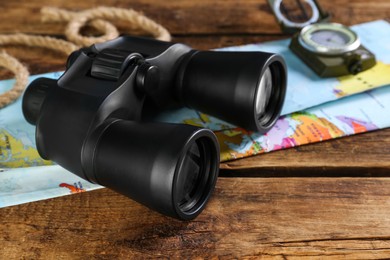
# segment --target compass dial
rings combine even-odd
[[[330,23],[319,23],[315,24],[309,25],[303,28],[300,34],[299,39],[300,44],[307,49],[313,52],[332,55],[337,54],[341,54],[347,52],[352,51],[356,49],[360,46],[360,42],[358,36],[352,30],[347,27],[340,24]]]

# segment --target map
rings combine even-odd
[[[390,127],[390,117],[384,115],[390,115],[390,84],[389,86],[352,96],[347,98],[322,105],[281,117],[273,128],[266,134],[262,135],[239,128],[235,128],[216,132],[218,139],[220,142],[222,154],[221,155],[222,160],[227,160],[241,158],[261,153],[273,151],[341,137],[375,130],[387,127]]]
[[[154,120],[159,121],[191,124],[212,129],[217,135],[221,148],[221,160],[226,161],[253,155],[341,137],[383,128],[390,127],[390,104],[390,24],[384,21],[377,21],[351,27],[361,36],[362,43],[376,55],[378,63],[374,68],[357,75],[337,78],[321,79],[294,55],[288,49],[289,40],[278,41],[228,48],[224,50],[239,51],[264,51],[281,53],[286,60],[289,72],[287,97],[282,116],[271,130],[263,135],[240,128],[203,113],[185,108],[162,113]],[[0,207],[2,207],[101,188],[82,179],[49,161],[40,158],[35,145],[35,128],[24,120],[21,109],[21,98],[14,103],[0,110]],[[0,81],[0,93],[12,88],[13,80]],[[30,80],[40,77],[58,78],[62,72],[31,76]]]
[[[49,161],[42,160],[33,144],[30,145],[26,144],[28,140],[24,143],[23,140],[26,136],[24,132],[13,134],[9,133],[6,129],[0,129],[0,154],[1,164],[11,168],[24,167],[34,166],[39,165],[48,165],[53,164]]]

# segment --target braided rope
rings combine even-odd
[[[28,79],[29,75],[28,69],[15,58],[4,51],[0,53],[0,66],[12,71],[16,79],[15,83],[11,89],[5,92],[0,95],[0,108],[2,108],[9,104],[13,103],[22,93],[25,87],[28,83]],[[72,52],[79,48],[75,45],[66,41],[49,37],[38,36],[34,36],[22,34],[14,34],[12,35],[0,35],[0,45],[14,44],[33,47],[41,47],[55,50],[60,51],[68,55]]]
[[[0,66],[6,68],[14,73],[16,81],[12,88],[6,92],[0,95],[0,108],[2,108],[13,102],[20,96],[28,82],[29,73],[26,67],[23,65],[16,59],[3,51],[4,52],[0,52]]]
[[[132,9],[126,9],[111,7],[99,7],[76,13],[57,8],[49,7],[41,9],[43,21],[68,22],[65,32],[65,34],[68,40],[82,46],[88,46],[98,42],[103,42],[120,36],[117,30],[112,30],[111,24],[103,20],[116,21],[121,20],[127,22],[129,27],[132,29],[141,29],[150,34],[159,40],[170,41],[171,37],[167,29],[140,13]],[[80,35],[80,29],[87,24],[88,24],[94,27],[104,34],[102,36],[94,37],[89,37]]]
[[[119,36],[118,30],[110,21],[122,20],[128,23],[130,29],[141,29],[150,34],[159,40],[170,41],[171,37],[168,31],[163,27],[147,17],[136,11],[131,9],[125,9],[110,7],[99,7],[78,12],[73,12],[62,9],[50,7],[45,7],[41,9],[42,21],[47,22],[68,22],[65,32],[65,35],[70,42],[50,37],[40,36],[35,36],[23,34],[0,35],[0,45],[17,45],[46,48],[59,51],[68,55],[79,48],[79,46],[88,46],[98,42],[102,42],[113,39]],[[0,66],[12,71],[15,75],[16,81],[12,88],[8,91],[0,95],[0,109],[15,101],[22,93],[25,87],[28,83],[29,74],[28,69],[15,58],[3,51],[0,54]],[[80,29],[87,24],[98,30],[103,35],[96,37],[89,37],[80,35]]]
[[[97,17],[89,17],[89,19],[85,20],[75,32],[70,32],[65,31],[65,34],[68,40],[76,43],[82,46],[88,46],[94,43],[98,42],[102,42],[113,39],[119,36],[119,33],[116,27],[111,23],[107,21],[100,19]],[[41,9],[41,18],[43,22],[68,22],[68,24],[72,21],[78,17],[85,17],[85,15],[89,13],[89,10],[84,11],[80,12],[73,12],[62,9],[51,7],[45,7]],[[87,37],[80,35],[79,31],[82,27],[87,24],[91,26],[96,29],[104,35],[97,37]]]
[[[43,36],[35,36],[23,34],[14,34],[10,35],[0,35],[0,45],[19,45],[33,47],[39,47],[46,48],[59,51],[64,53],[68,55],[72,52],[78,49],[79,47],[69,42],[51,37]]]

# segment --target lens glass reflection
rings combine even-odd
[[[201,157],[201,153],[197,142],[194,142],[187,151],[182,164],[177,183],[179,207],[184,211],[185,211],[192,207],[197,202],[198,198],[198,194],[202,194],[201,185],[202,179],[202,167],[203,161]]]
[[[268,67],[263,74],[260,80],[257,92],[255,104],[256,113],[258,117],[261,117],[266,111],[267,106],[270,100],[273,86],[272,78],[272,74],[270,68]]]

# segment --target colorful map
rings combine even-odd
[[[341,97],[348,96],[353,94],[362,92],[376,87],[385,85],[389,84],[390,64],[386,64],[379,61],[374,67],[369,70],[362,72],[359,75],[353,76],[338,77],[339,83],[334,89],[334,92],[337,97]]]
[[[321,79],[287,49],[289,40],[279,41],[228,48],[225,50],[258,51],[278,52],[285,57],[288,67],[289,73],[287,97],[282,116],[274,127],[268,133],[263,135],[240,128],[208,115],[189,109],[181,109],[162,113],[154,120],[159,121],[191,124],[215,130],[221,147],[221,160],[225,161],[325,140],[390,127],[390,65],[390,24],[384,21],[377,21],[352,27],[361,37],[362,43],[376,55],[379,63],[372,69],[357,75],[337,78]],[[24,120],[21,110],[21,99],[16,102],[0,110],[0,207],[12,205],[101,188],[82,179],[60,167],[40,158],[35,146],[35,128]],[[0,93],[9,89],[13,85],[13,80],[0,81]],[[60,72],[33,76],[31,80],[42,76],[58,79]]]
[[[226,130],[216,132],[221,145],[221,156],[222,160],[228,160],[231,158],[240,158],[261,153],[288,148],[350,135],[371,131],[387,127],[390,127],[390,85],[382,88],[366,92],[343,99],[281,117],[275,126],[267,134],[263,135],[237,128]]]
[[[21,167],[26,167],[42,165],[48,165],[53,164],[49,161],[46,161],[41,158],[38,153],[33,142],[31,145],[25,144],[27,142],[23,142],[23,139],[26,138],[25,133],[22,132],[18,135],[14,135],[4,129],[0,129],[0,167],[14,168]]]

